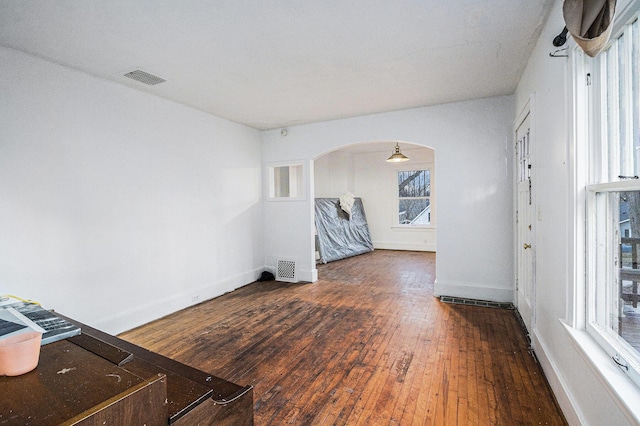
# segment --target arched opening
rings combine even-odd
[[[401,152],[410,158],[407,162],[393,163],[385,161],[393,152],[396,141],[384,141],[352,144],[323,154],[314,160],[312,189],[314,198],[337,198],[349,192],[362,200],[372,244],[375,249],[409,250],[414,251],[436,251],[437,208],[435,150],[429,147],[400,141]],[[316,260],[323,264],[322,248],[316,245]]]

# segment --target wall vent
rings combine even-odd
[[[473,306],[485,307],[505,309],[515,309],[512,303],[504,303],[488,301],[455,297],[449,296],[440,296],[441,302],[453,304],[459,304]]]
[[[298,282],[297,277],[297,268],[296,261],[294,260],[279,259],[277,262],[276,280],[286,282]]]
[[[124,74],[125,77],[132,79],[147,85],[156,85],[164,82],[167,80],[157,76],[149,73],[139,69],[129,72]]]

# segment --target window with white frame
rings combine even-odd
[[[276,165],[270,165],[268,168],[268,200],[295,200],[304,198],[304,170],[302,164],[294,163],[296,164]]]
[[[425,226],[430,224],[431,218],[431,207],[430,203],[431,191],[431,185],[430,170],[413,170],[409,171],[397,171],[398,193],[398,224],[409,226]]]
[[[589,183],[587,187],[587,256],[586,329],[592,336],[636,383],[640,385],[640,158],[640,26],[637,16],[613,39],[607,50],[592,60],[585,60],[588,101],[590,109]]]

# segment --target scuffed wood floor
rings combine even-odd
[[[432,295],[435,272],[435,253],[378,251],[318,267],[320,280],[313,284],[295,284],[275,282],[254,283],[215,299],[202,303],[121,335],[124,339],[239,384],[254,386],[255,424],[260,425],[298,424],[341,425],[387,425],[566,424],[555,402],[541,370],[528,350],[528,345],[513,310],[507,310],[444,304]]]

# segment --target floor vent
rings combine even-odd
[[[298,282],[297,277],[297,269],[295,260],[288,260],[279,259],[277,262],[276,280],[286,282]]]
[[[156,85],[164,82],[167,80],[157,76],[149,73],[139,69],[126,73],[124,76],[142,83],[148,85]]]
[[[472,299],[461,298],[457,297],[447,296],[440,296],[441,302],[453,304],[459,304],[471,306],[486,307],[492,308],[507,309],[514,309],[513,303],[505,303]]]
[[[531,338],[530,334],[522,317],[517,309],[515,311],[516,317],[519,323],[526,338],[530,348],[531,348]],[[533,354],[534,356],[535,358],[535,354]]]

